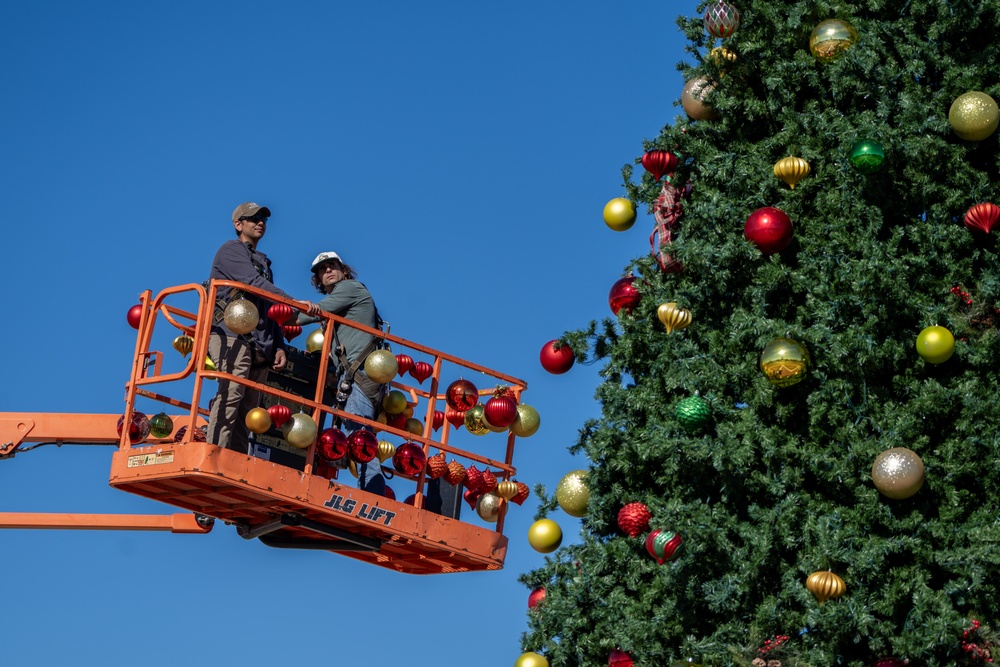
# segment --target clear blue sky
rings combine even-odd
[[[524,399],[542,414],[539,434],[519,442],[515,457],[519,480],[553,489],[564,473],[589,465],[566,451],[586,419],[597,415],[598,366],[577,366],[565,376],[548,376],[537,363],[542,343],[609,314],[607,292],[630,258],[646,252],[653,219],[643,212],[630,232],[612,233],[600,218],[606,200],[623,195],[619,169],[676,116],[683,82],[674,65],[685,57],[675,15],[697,13],[694,1],[564,2],[501,3],[191,2],[7,2],[0,9],[5,36],[0,45],[0,169],[4,222],[0,411],[118,413],[135,340],[124,315],[142,290],[204,280],[216,248],[233,234],[229,214],[243,200],[269,205],[274,215],[261,248],[273,258],[277,284],[295,296],[310,297],[308,263],[320,250],[335,250],[359,271],[394,333],[528,381]],[[322,664],[435,666],[445,663],[504,667],[517,659],[528,594],[516,577],[544,561],[524,539],[538,504],[534,498],[507,514],[508,556],[504,571],[424,577],[402,575],[324,552],[273,551],[221,524],[208,536],[113,532],[0,531],[0,605],[8,622],[0,646],[0,664],[125,666]],[[44,447],[0,462],[0,511],[164,512],[175,510],[107,487],[110,448]],[[569,540],[578,534],[580,520],[555,512]]]

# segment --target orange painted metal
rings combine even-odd
[[[152,515],[50,513],[0,513],[0,528],[11,529],[44,529],[119,530],[166,531],[174,533],[204,534],[210,532],[213,524],[200,524],[194,514]]]
[[[503,534],[503,517],[510,504],[504,503],[497,524],[488,528],[423,510],[425,472],[414,478],[396,475],[415,483],[414,506],[399,502],[313,474],[316,443],[307,448],[302,471],[193,440],[191,434],[205,423],[203,382],[222,379],[247,385],[298,406],[318,423],[349,415],[322,403],[324,383],[319,381],[313,396],[303,396],[203,368],[218,287],[232,287],[298,308],[299,303],[232,281],[212,281],[207,288],[197,284],[168,288],[154,298],[148,289],[140,296],[143,307],[123,413],[130,419],[138,398],[162,403],[188,411],[173,417],[174,433],[186,426],[186,435],[179,443],[170,438],[131,444],[126,433],[116,434],[119,415],[77,415],[34,413],[0,413],[0,457],[12,455],[21,442],[117,443],[110,474],[110,486],[236,525],[239,535],[276,547],[323,549],[404,573],[423,574],[502,569],[508,541]],[[324,346],[318,353],[318,378],[326,378],[334,325],[357,328],[400,347],[432,358],[430,391],[393,380],[391,386],[409,394],[412,401],[425,400],[424,429],[419,435],[371,420],[349,417],[379,432],[421,444],[426,454],[441,452],[491,469],[498,478],[509,479],[516,473],[513,463],[515,437],[508,433],[503,460],[455,447],[449,440],[451,425],[445,420],[438,438],[432,428],[434,411],[445,401],[440,391],[444,363],[467,375],[484,376],[490,382],[508,384],[518,399],[527,386],[523,381],[388,333],[365,327],[334,315],[323,314]],[[194,338],[193,348],[180,371],[163,372],[163,354],[151,348],[155,326],[159,322]],[[102,527],[120,520],[124,529],[130,518],[95,519],[92,515],[55,515],[43,521],[39,515],[21,515],[33,527]],[[167,301],[180,295],[196,299],[197,310],[177,309]],[[194,380],[183,399],[167,394],[174,382]]]

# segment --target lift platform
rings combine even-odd
[[[315,352],[316,374],[312,395],[300,395],[275,386],[254,383],[207,367],[205,363],[216,291],[221,287],[236,288],[297,309],[300,304],[233,281],[211,281],[207,286],[194,284],[168,288],[154,298],[150,291],[143,292],[135,353],[122,414],[88,415],[37,413],[0,413],[0,458],[12,457],[23,442],[115,443],[109,482],[112,487],[193,512],[195,521],[170,519],[183,532],[208,532],[213,518],[235,526],[238,534],[273,547],[325,550],[404,573],[429,574],[502,569],[508,544],[502,528],[509,503],[502,501],[495,523],[474,519],[485,526],[426,509],[427,466],[414,478],[396,472],[394,481],[413,486],[407,503],[358,489],[355,480],[320,460],[315,442],[302,452],[301,465],[292,466],[232,451],[199,440],[208,415],[206,382],[228,380],[257,388],[271,401],[293,406],[320,424],[347,417],[375,430],[381,437],[419,444],[427,457],[441,452],[465,466],[474,465],[504,481],[512,479],[515,435],[508,431],[469,438],[504,453],[496,459],[450,443],[456,430],[446,419],[436,434],[435,412],[445,410],[444,386],[460,377],[474,381],[481,395],[491,394],[496,385],[506,385],[518,401],[527,385],[522,381],[383,331],[366,327],[331,314],[323,314],[324,346]],[[394,351],[425,360],[433,369],[428,383],[393,381],[390,385],[406,394],[417,415],[423,414],[423,434],[340,412],[324,402],[333,326],[353,327],[379,337]],[[0,514],[0,527],[168,529],[168,518],[81,519],[81,515]],[[167,437],[130,442],[128,427],[141,402],[180,412],[172,417],[173,432]],[[191,353],[172,365],[152,341],[169,341],[174,334],[191,337]]]

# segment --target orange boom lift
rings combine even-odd
[[[0,413],[0,458],[13,457],[22,443],[117,444],[110,468],[110,486],[193,512],[173,516],[0,513],[0,528],[167,530],[180,533],[208,533],[216,519],[235,526],[239,535],[276,547],[326,550],[404,573],[425,574],[502,569],[508,544],[502,528],[509,502],[501,501],[494,524],[478,525],[427,509],[427,465],[416,476],[394,475],[414,487],[412,498],[406,503],[357,489],[352,477],[345,484],[337,479],[338,471],[319,459],[315,442],[299,453],[300,464],[293,466],[220,448],[212,443],[197,441],[209,411],[201,404],[214,393],[214,385],[206,393],[205,382],[226,379],[259,389],[268,402],[295,406],[320,425],[347,416],[381,433],[419,444],[427,457],[438,453],[492,472],[502,482],[513,477],[514,433],[490,434],[485,439],[507,438],[504,458],[498,460],[453,446],[448,439],[455,429],[445,420],[437,437],[433,428],[435,412],[445,410],[441,371],[479,379],[480,395],[491,394],[493,385],[506,384],[517,401],[527,385],[522,381],[376,329],[371,329],[330,314],[323,315],[323,347],[313,353],[317,367],[312,396],[291,392],[276,383],[258,384],[217,371],[205,362],[217,288],[232,287],[298,309],[298,303],[233,281],[211,281],[207,286],[192,284],[165,289],[154,298],[148,289],[140,297],[141,314],[134,357],[122,414]],[[421,435],[384,423],[347,415],[323,402],[334,324],[360,329],[379,337],[389,346],[428,359],[433,369],[428,389],[395,381],[390,385],[408,395],[408,404],[425,411]],[[129,432],[138,400],[167,406],[176,411],[170,436],[130,442]],[[167,371],[163,353],[152,348],[154,335],[178,334],[192,337],[191,353],[177,370]],[[192,305],[182,309],[173,302],[185,300]]]

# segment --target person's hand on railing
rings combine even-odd
[[[318,315],[321,311],[319,305],[310,301],[302,301],[307,307],[306,312],[308,315],[313,316]]]

